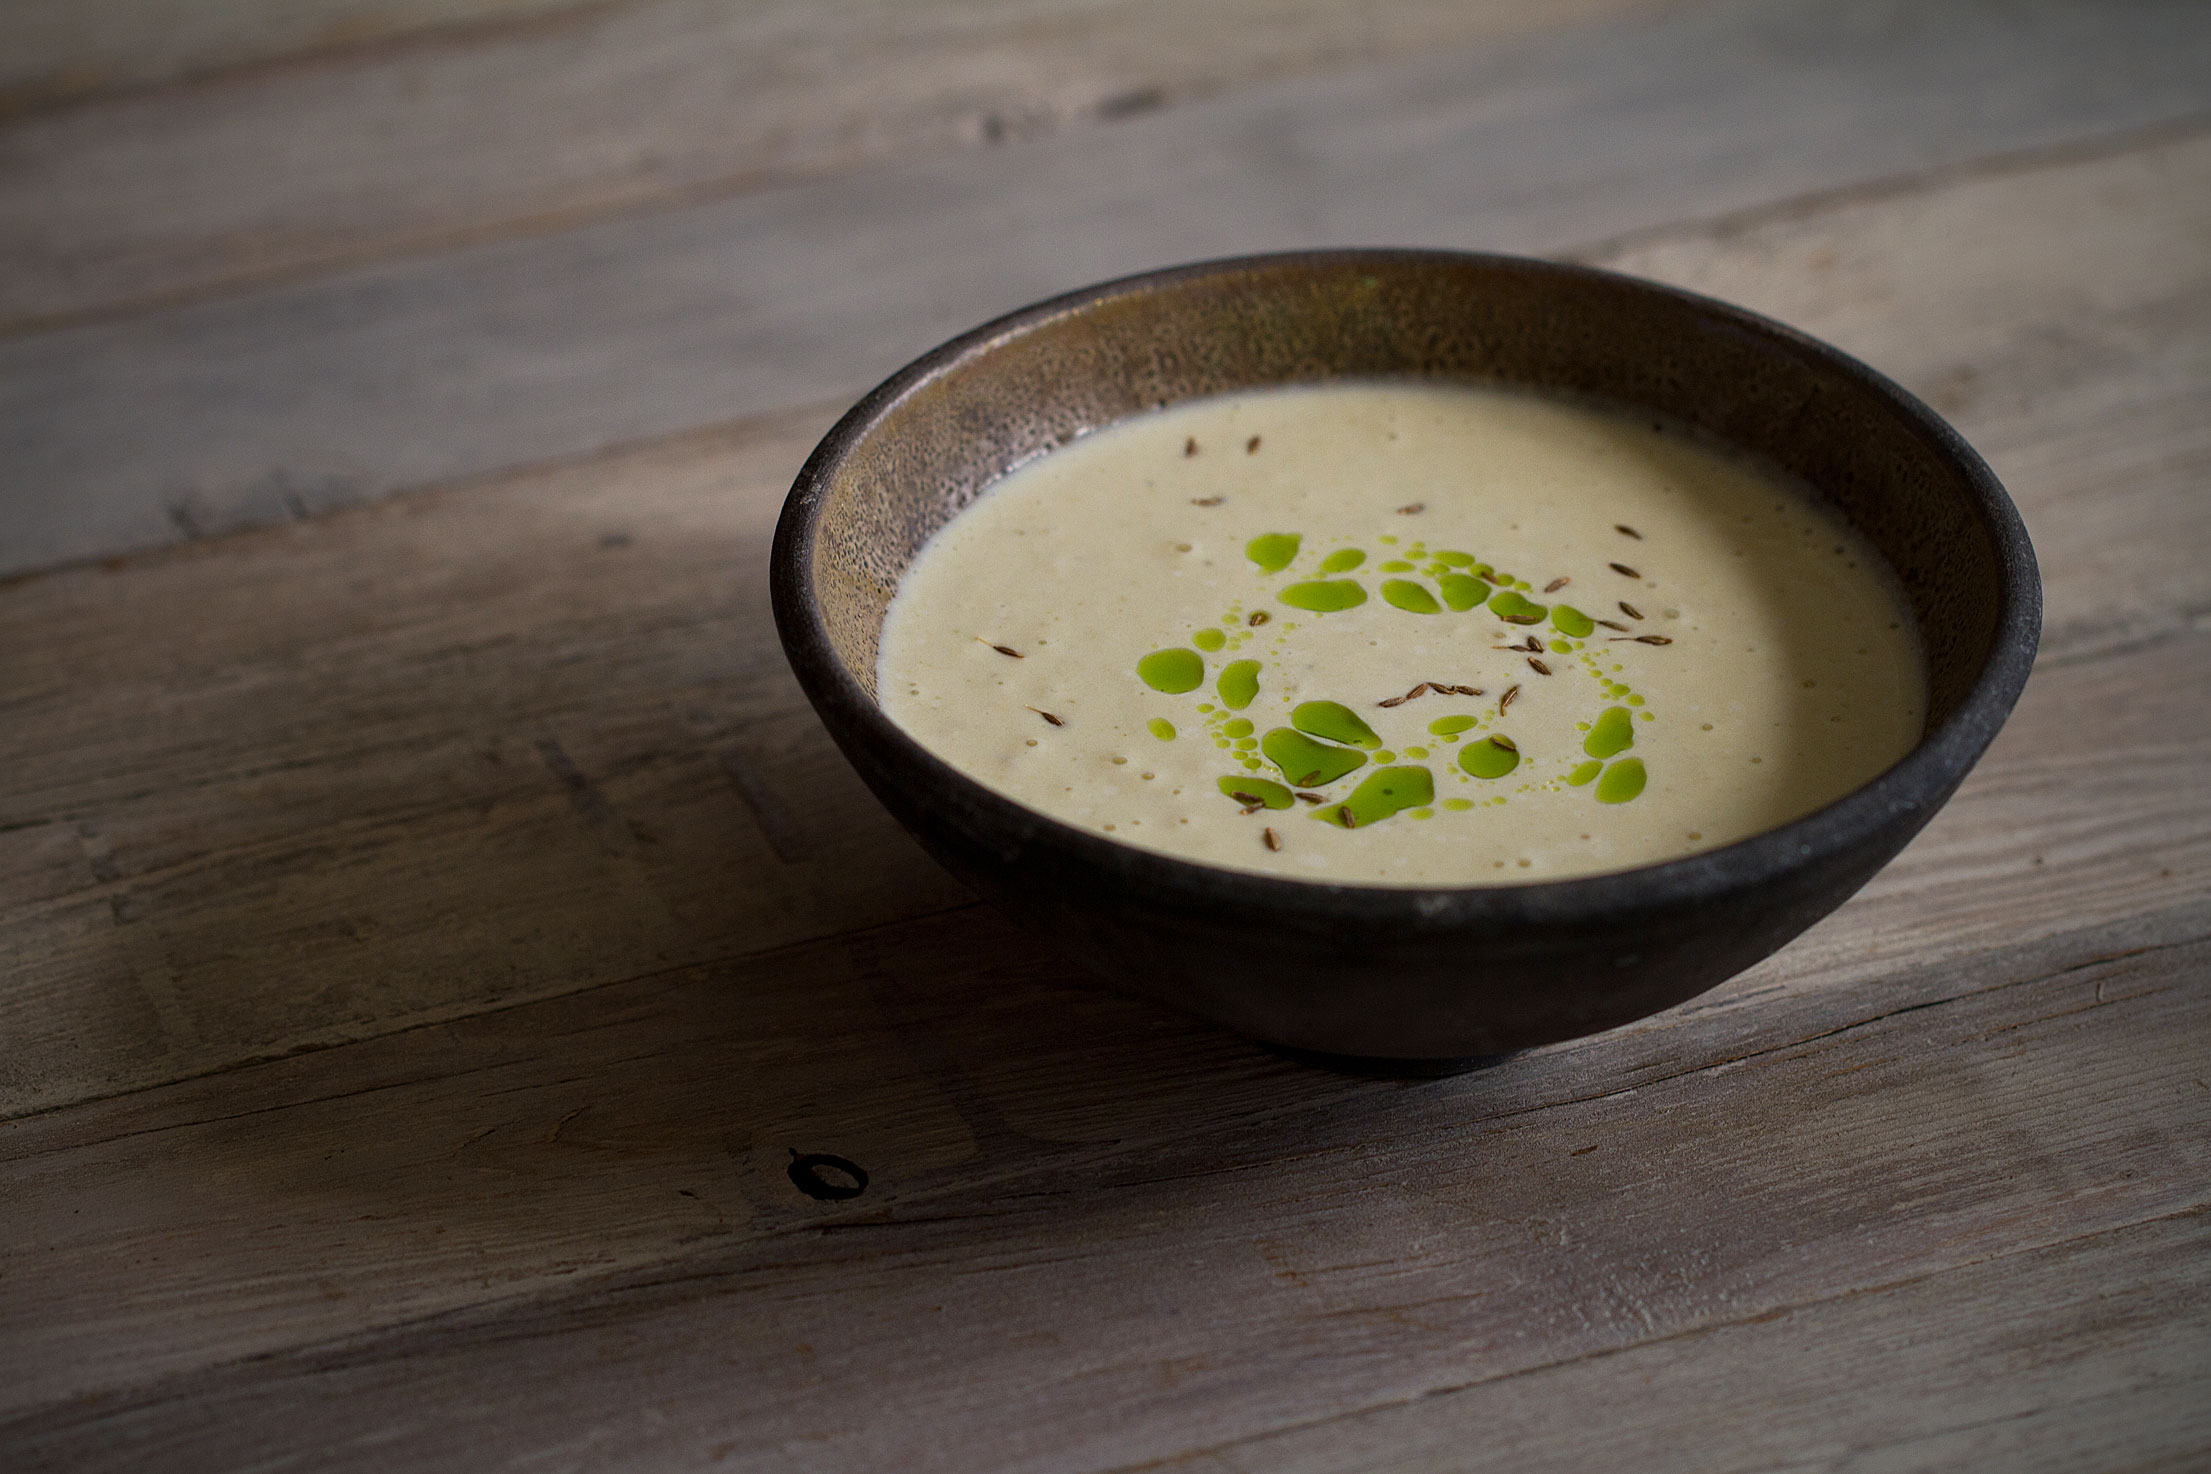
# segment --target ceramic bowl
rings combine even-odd
[[[830,733],[885,806],[958,877],[1091,974],[1274,1045],[1362,1069],[1417,1075],[1617,1025],[1685,1000],[1766,957],[1839,905],[1899,851],[1953,792],[2005,720],[2029,673],[2038,639],[2041,587],[2018,513],[1984,462],[1929,408],[1860,362],[1784,326],[1712,300],[1598,270],[1515,258],[1432,251],[1347,250],[1240,258],[1157,271],[1065,295],[993,321],[920,357],[866,396],[822,441],[796,480],[777,528],[771,571],[775,616],[792,668]],[[901,574],[928,538],[1012,467],[1090,431],[1185,400],[1262,386],[1380,376],[1550,388],[1686,420],[1803,478],[1870,538],[1896,570],[1919,623],[1930,670],[1930,711],[1919,745],[1869,785],[1776,830],[1684,859],[1591,877],[1519,885],[1428,889],[1338,885],[1236,872],[1133,848],[1047,818],[981,786],[911,741],[876,704],[879,629]]]

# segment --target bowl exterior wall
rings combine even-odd
[[[1423,1063],[1498,1055],[1616,1027],[1694,997],[1773,954],[1848,899],[1903,848],[1950,793],[1896,813],[1891,824],[1762,881],[1718,888],[1693,900],[1629,897],[1596,915],[1549,916],[1500,906],[1474,917],[1440,910],[1423,925],[1378,888],[1307,886],[1335,903],[1297,911],[1218,897],[1198,898],[1111,870],[992,808],[961,804],[893,747],[847,741],[845,751],[871,789],[936,859],[985,899],[1085,971],[1114,988],[1206,1018],[1267,1044],[1426,1074]]]
[[[2031,547],[2002,486],[1952,429],[1897,386],[1828,346],[1724,304],[1592,269],[1450,252],[1336,251],[1199,264],[1112,283],[1021,311],[938,348],[869,394],[825,439],[798,478],[778,528],[770,575],[778,626],[795,672],[831,734],[891,812],[958,876],[1092,974],[1279,1046],[1424,1071],[1423,1062],[1496,1054],[1618,1025],[1693,996],[1769,955],[1840,904],[1894,856],[1954,791],[2003,723],[2033,664],[2041,593]],[[1423,890],[1313,884],[1193,865],[1060,824],[995,795],[921,749],[874,702],[877,635],[901,573],[929,536],[1013,466],[1088,430],[1188,398],[1259,385],[1387,375],[1523,385],[1653,409],[1766,457],[1811,484],[1875,543],[1899,573],[1929,654],[1928,733],[1912,753],[1867,787],[1780,829],[1689,858],[1603,876],[1516,886]]]

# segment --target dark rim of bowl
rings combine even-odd
[[[1396,926],[1415,934],[1452,930],[1473,921],[1565,924],[1619,915],[1624,906],[1653,910],[1696,905],[1869,842],[1900,813],[1940,805],[1993,738],[2026,684],[2040,639],[2041,589],[2032,547],[2016,508],[1989,467],[1952,427],[1912,394],[1860,361],[1791,327],[1716,299],[1602,269],[1499,254],[1406,248],[1345,248],[1219,258],[1115,278],[1018,309],[943,343],[882,381],[841,418],[810,455],[786,500],[771,548],[771,600],[787,656],[810,700],[902,752],[962,808],[1002,812],[1041,845],[1112,877],[1132,896],[1172,908],[1277,916],[1289,910],[1315,917]],[[889,719],[847,670],[827,639],[808,575],[823,489],[840,461],[892,407],[929,380],[1038,325],[1119,296],[1254,268],[1425,263],[1530,276],[1576,278],[1663,296],[1848,380],[1886,402],[1912,433],[1961,470],[1996,551],[2003,587],[1989,658],[1959,706],[1900,760],[1861,788],[1778,828],[1676,860],[1565,879],[1454,887],[1421,887],[1323,882],[1234,870],[1139,848],[1062,823],[985,787],[925,749]]]

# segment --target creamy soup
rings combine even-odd
[[[986,786],[1045,815],[1125,843],[1219,866],[1333,883],[1475,886],[1555,879],[1669,860],[1766,831],[1849,793],[1904,756],[1922,732],[1927,687],[1913,623],[1880,556],[1838,516],[1779,475],[1667,424],[1514,391],[1379,382],[1256,391],[1189,403],[1096,432],[1008,473],[929,541],[901,581],[884,625],[877,684],[885,712],[928,749]]]

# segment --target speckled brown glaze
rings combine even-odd
[[[771,568],[778,625],[795,670],[833,735],[893,812],[957,873],[1110,982],[1176,1003],[1284,1047],[1416,1072],[1610,1026],[1689,997],[1770,953],[1842,901],[1908,841],[1976,761],[2024,686],[2039,632],[2039,577],[2016,511],[1984,463],[1929,409],[1860,363],[1782,326],[1710,300],[1588,268],[1447,252],[1343,251],[1246,258],[1152,273],[1039,304],[943,345],[878,387],[833,429],[799,475],[779,527]],[[1618,875],[1516,887],[1386,891],[1232,873],[1137,850],[1057,824],[984,790],[906,740],[874,705],[877,637],[900,575],[928,538],[1007,470],[1088,431],[1187,399],[1265,385],[1390,376],[1503,382],[1651,409],[1764,457],[1803,479],[1869,537],[1895,567],[1919,621],[1929,663],[1930,713],[1921,746],[1875,783],[1804,819],[1732,846]]]

